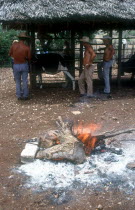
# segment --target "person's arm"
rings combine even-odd
[[[89,66],[92,65],[93,62],[96,56],[96,55],[92,47],[91,48],[90,47],[88,51],[89,53],[89,62],[86,64],[85,65],[86,69],[87,68],[91,67]]]
[[[112,45],[111,46],[111,52],[112,58],[115,53],[115,51]]]
[[[90,55],[89,64],[90,66],[92,64],[96,56],[95,52],[94,52],[93,48],[90,48],[89,51]]]
[[[96,54],[92,48],[91,62],[93,63],[94,60],[96,56]]]

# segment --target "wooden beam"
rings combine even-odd
[[[36,55],[35,54],[35,26],[33,23],[31,26],[31,48],[32,56]]]
[[[83,45],[81,41],[80,44],[80,59],[79,57],[80,61],[80,65],[79,72],[79,76],[80,76],[83,70]],[[83,34],[82,31],[79,35],[81,39],[83,35]]]
[[[112,67],[110,67],[110,76],[109,74],[110,78],[110,82],[112,79]],[[109,36],[112,38],[113,34],[112,28],[109,33]],[[111,40],[111,45],[112,43],[112,39]]]
[[[83,68],[83,45],[81,41],[80,44],[80,62],[79,75],[79,77],[82,72]]]
[[[75,31],[73,30],[71,30],[71,47],[73,60],[72,63],[72,68],[71,66],[72,70],[72,76],[75,77]]]
[[[33,58],[35,55],[35,26],[36,25],[32,24],[30,26],[31,42],[31,52]],[[35,88],[36,86],[36,76],[34,72],[33,71],[33,67],[31,63],[30,79],[30,86],[31,88]]]
[[[121,74],[120,69],[121,71],[120,67],[121,69],[121,63],[122,49],[122,30],[119,30],[119,39],[118,52],[118,68],[117,81],[118,87],[122,86],[121,85]]]

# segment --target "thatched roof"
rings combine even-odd
[[[99,26],[104,28],[107,24],[112,26],[116,28],[123,27],[135,28],[135,0],[1,0],[0,5],[0,21],[8,23],[17,22],[27,23],[50,24],[56,23],[81,24],[88,24],[95,23]]]

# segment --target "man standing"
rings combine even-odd
[[[110,68],[112,67],[113,57],[113,56],[115,53],[114,49],[111,43],[111,37],[110,37],[106,35],[105,37],[104,35],[102,39],[105,46],[106,44],[106,47],[104,48],[100,48],[99,51],[102,50],[104,50],[103,61],[102,65],[103,73],[103,77],[105,86],[104,89],[103,93],[106,94],[110,94]]]
[[[83,61],[84,70],[82,72],[78,81],[79,89],[81,96],[86,96],[90,98],[94,97],[93,92],[93,77],[94,65],[92,64],[94,59],[96,56],[96,55],[92,47],[89,43],[89,37],[84,36],[82,39],[79,40],[84,44],[82,45],[86,48],[85,49]],[[85,81],[87,85],[87,92],[85,89]]]
[[[20,100],[27,100],[29,95],[28,82],[28,81],[29,63],[31,59],[31,56],[30,47],[28,46],[24,43],[26,39],[30,38],[31,37],[27,36],[25,32],[23,32],[18,35],[19,41],[20,42],[17,42],[13,43],[10,49],[9,54],[13,59],[13,66],[14,76],[16,84],[16,95],[19,101]],[[21,83],[22,80],[22,85]]]

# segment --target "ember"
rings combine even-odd
[[[96,136],[94,136],[94,133],[101,128],[101,126],[97,124],[82,125],[84,124],[82,122],[77,125],[74,125],[72,129],[73,133],[77,138],[78,139],[83,142],[84,146],[85,154],[88,155],[90,154],[95,147],[98,140]]]

